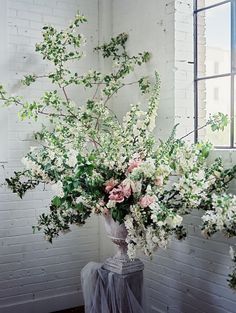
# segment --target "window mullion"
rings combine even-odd
[[[230,118],[230,131],[231,135],[230,137],[231,145],[232,149],[235,145],[234,143],[235,139],[234,140],[235,134],[234,123],[235,119],[234,115],[235,109],[235,103],[234,105],[235,100],[234,89],[235,89],[234,82],[234,74],[236,70],[236,0],[232,0],[231,3],[231,99]]]
[[[231,72],[236,72],[236,0],[232,0],[231,3]]]
[[[197,62],[198,62],[197,58],[198,50],[198,38],[197,29],[198,31],[197,24],[197,19],[198,15],[199,14],[195,13],[193,17],[194,23],[194,131],[194,142],[197,143],[198,139],[198,89],[197,72],[198,66]],[[194,12],[196,12],[197,7],[197,0],[195,0],[194,3]]]
[[[198,12],[196,13],[203,11],[217,7],[225,4],[231,2],[236,1],[234,0],[227,0],[219,2],[218,3],[203,7],[198,9],[197,6],[197,4],[194,10],[194,12]],[[197,0],[196,0],[196,4],[197,2]]]

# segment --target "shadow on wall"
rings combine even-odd
[[[200,227],[195,225],[200,225],[200,220],[201,212],[194,211],[192,216],[186,217],[185,221],[187,225],[188,237],[183,243],[178,243],[178,244],[173,251],[173,257],[177,257],[180,262],[184,262],[183,267],[181,265],[181,275],[178,287],[181,291],[181,300],[179,303],[179,309],[181,313],[187,313],[191,311],[191,313],[235,313],[235,295],[229,287],[227,283],[227,276],[230,271],[229,242],[221,234],[217,234],[211,239],[206,239],[202,237]]]
[[[199,226],[201,213],[197,211],[185,218],[185,223],[188,233],[188,238],[181,242],[173,240],[165,251],[161,249],[154,255],[152,260],[146,257],[141,259],[145,262],[145,284],[146,288],[145,293],[146,300],[149,306],[147,312],[156,313],[235,313],[235,293],[231,290],[227,284],[227,276],[230,271],[231,262],[229,254],[229,239],[225,239],[222,235],[217,234],[211,239],[206,239],[202,237]]]

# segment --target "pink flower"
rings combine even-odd
[[[123,187],[123,192],[125,197],[128,198],[130,197],[132,192],[131,185],[130,181],[128,180],[124,180],[121,184],[122,189]]]
[[[118,187],[114,188],[110,191],[109,199],[118,202],[122,202],[126,199],[124,198],[128,198],[131,196],[132,190],[131,185],[131,181],[127,179],[125,179]]]
[[[105,190],[108,194],[118,183],[114,178],[112,178],[106,182],[105,182],[104,186],[105,184]]]
[[[139,203],[142,208],[145,208],[149,206],[153,203],[154,203],[155,199],[153,196],[146,195],[144,196],[140,199]]]
[[[99,203],[99,205],[103,207],[104,205],[105,207],[105,203],[104,200],[100,200]]]
[[[109,199],[119,203],[123,202],[125,198],[124,191],[121,185],[116,188],[113,188],[110,192]]]
[[[133,171],[133,169],[138,167],[142,164],[142,160],[139,158],[134,159],[129,161],[129,166],[127,170],[129,173]]]

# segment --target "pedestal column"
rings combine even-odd
[[[86,265],[81,274],[85,305],[85,313],[144,313],[142,306],[143,286],[143,263],[138,259],[134,261],[125,263],[114,259],[115,258],[110,258],[105,263],[99,267],[96,263],[90,263]]]

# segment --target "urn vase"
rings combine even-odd
[[[120,224],[120,223],[114,220],[110,214],[104,216],[105,222],[105,228],[107,235],[117,247],[117,253],[112,257],[107,259],[102,267],[108,270],[120,274],[127,274],[135,272],[142,271],[144,267],[143,263],[138,259],[130,260],[127,254],[127,244],[126,240],[127,236],[127,230],[124,223]]]

